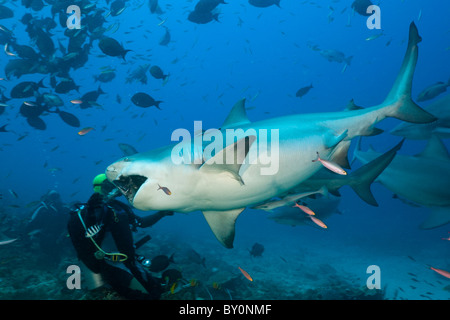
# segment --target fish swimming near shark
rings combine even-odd
[[[411,100],[411,87],[418,56],[418,43],[422,40],[415,25],[411,22],[407,50],[399,73],[391,90],[384,101],[378,105],[363,109],[324,113],[298,114],[252,122],[248,118],[245,111],[245,99],[239,100],[234,106],[220,129],[210,129],[192,138],[187,129],[181,128],[173,132],[171,140],[176,142],[158,149],[122,158],[107,167],[105,172],[109,180],[119,187],[132,206],[141,210],[169,210],[181,212],[201,211],[217,239],[227,248],[233,248],[236,219],[244,209],[286,193],[312,176],[323,167],[321,163],[310,161],[317,158],[317,152],[324,158],[336,163],[345,158],[350,140],[359,136],[370,136],[380,132],[375,126],[379,122],[388,117],[416,123],[426,123],[434,121],[435,117],[418,106]],[[169,185],[172,193],[170,197],[158,190],[158,184]]]
[[[338,207],[342,198],[331,195],[321,196],[314,198],[307,198],[302,201],[307,207],[314,211],[315,215],[321,220],[325,220],[335,213],[339,213]],[[267,218],[276,222],[276,223],[288,225],[293,226],[305,225],[312,226],[316,226],[307,215],[300,212],[298,208],[290,207],[282,207],[276,209],[267,216]]]
[[[428,229],[444,225],[450,222],[450,157],[446,148],[439,138],[434,136],[429,140],[425,149],[420,153],[414,156],[401,155],[397,155],[386,169],[380,174],[376,180],[399,197],[426,207],[430,208],[432,212],[425,221],[421,224],[421,228]],[[380,155],[372,149],[365,152],[361,151],[360,142],[354,154],[357,159],[365,163]]]

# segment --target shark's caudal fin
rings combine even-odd
[[[384,170],[392,161],[395,157],[396,153],[401,147],[404,141],[404,139],[390,150],[368,163],[364,165],[349,175],[350,181],[349,185],[355,192],[359,197],[367,203],[374,206],[379,206],[373,195],[370,189],[370,187],[373,182]],[[359,139],[358,144],[359,149],[361,139]]]
[[[245,209],[241,208],[239,209],[224,211],[203,211],[203,214],[206,220],[214,234],[221,244],[228,248],[233,248],[233,243],[235,235],[235,222],[240,213]]]
[[[403,60],[401,68],[392,88],[384,102],[383,105],[392,105],[394,106],[387,115],[404,121],[415,123],[428,123],[436,120],[436,117],[424,110],[420,107],[412,100],[411,95],[413,76],[418,57],[418,43],[420,43],[422,39],[419,34],[416,25],[412,22],[409,29],[409,38],[407,50]]]

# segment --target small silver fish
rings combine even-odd
[[[17,238],[8,240],[2,241],[0,241],[0,245],[4,245],[9,244],[17,240]]]
[[[318,151],[317,154],[317,158],[316,160],[312,160],[312,162],[316,162],[319,161],[325,167],[331,171],[341,175],[347,175],[347,172],[343,169],[337,164],[333,162],[326,160],[320,158],[319,153]]]

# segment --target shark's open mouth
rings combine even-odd
[[[146,182],[147,178],[147,177],[139,175],[134,175],[124,176],[122,175],[118,177],[120,178],[113,181],[114,185],[119,189],[128,200],[131,204],[134,198],[134,197],[141,186]]]

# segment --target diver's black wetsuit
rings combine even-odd
[[[111,200],[106,203],[103,202],[103,197],[98,193],[94,193],[90,198],[86,206],[87,210],[80,211],[83,220],[86,228],[96,225],[101,225],[100,231],[94,236],[94,240],[100,247],[106,233],[110,231],[119,252],[126,255],[127,259],[123,263],[129,270],[131,274],[121,268],[114,266],[114,262],[108,262],[103,259],[98,259],[95,254],[99,250],[89,238],[85,236],[86,230],[77,212],[72,213],[68,225],[68,230],[73,244],[77,252],[79,258],[91,271],[101,274],[103,279],[113,287],[117,292],[125,297],[132,299],[159,299],[162,292],[160,282],[154,278],[145,270],[141,264],[136,262],[135,257],[135,250],[130,225],[136,225],[136,220],[140,220],[138,226],[143,227],[149,226],[160,219],[150,215],[148,219],[136,217],[130,207],[117,200]],[[145,294],[140,291],[130,289],[129,285],[134,276],[147,291],[149,294]]]

